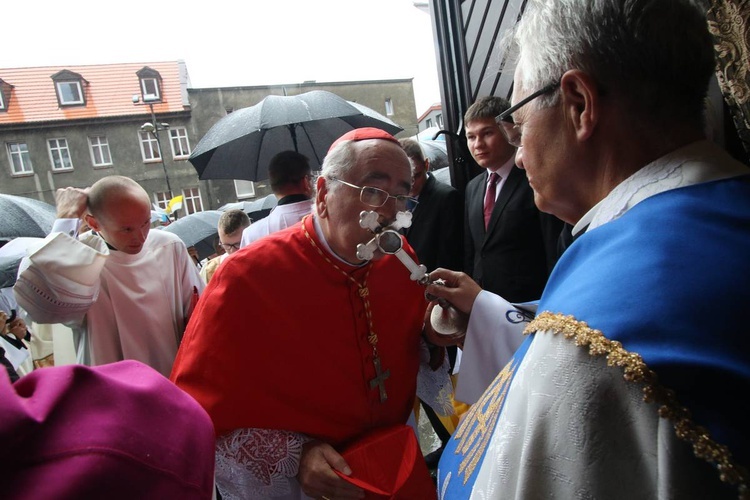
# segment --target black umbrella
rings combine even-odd
[[[294,150],[308,157],[313,170],[318,170],[331,144],[343,134],[355,128],[376,127],[393,134],[403,130],[397,124],[376,112],[357,103],[351,103],[333,93],[325,91],[313,91],[294,96],[268,96],[256,105],[238,110],[220,119],[199,142],[189,159],[197,171],[200,179],[237,179],[255,181],[268,179],[267,167],[271,158],[281,151]]]
[[[163,227],[163,230],[177,235],[185,244],[188,247],[194,246],[198,252],[199,258],[201,260],[215,253],[213,243],[214,239],[218,234],[218,222],[222,212],[218,210],[211,210],[198,212],[184,216],[168,225]]]
[[[420,140],[419,142],[426,158],[430,160],[430,169],[434,171],[448,166],[449,162],[447,152],[447,147],[445,141],[431,140]]]
[[[4,243],[0,249],[0,288],[12,287],[16,280],[18,269],[22,258],[31,253],[35,250],[44,242],[44,238],[34,237],[19,237],[13,239],[6,243]]]
[[[0,257],[0,288],[12,287],[16,281],[17,273],[22,257]]]
[[[219,208],[220,211],[225,211],[235,209],[239,209],[245,212],[252,221],[255,222],[268,215],[273,208],[277,205],[277,198],[274,194],[270,194],[262,198],[251,201],[244,201],[232,203],[229,203]]]
[[[0,240],[7,241],[17,237],[39,237],[43,238],[49,233],[56,218],[56,209],[53,205],[34,199],[12,195],[0,194],[0,236]]]

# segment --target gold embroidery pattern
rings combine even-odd
[[[677,436],[692,445],[695,456],[712,464],[717,468],[721,481],[737,486],[740,499],[750,499],[748,470],[734,462],[727,446],[716,443],[710,436],[708,430],[693,422],[689,411],[679,403],[673,391],[659,384],[655,372],[649,369],[639,354],[626,351],[620,342],[607,339],[601,331],[592,329],[584,322],[576,320],[573,316],[566,316],[545,311],[537,316],[524,330],[524,334],[550,331],[554,334],[562,333],[566,339],[573,339],[578,347],[588,347],[590,356],[606,356],[608,366],[615,366],[623,369],[625,381],[641,384],[645,403],[657,403],[659,416],[671,421]]]
[[[512,378],[518,364],[513,360],[505,366],[478,402],[472,405],[465,418],[465,422],[459,426],[455,433],[457,444],[455,454],[464,456],[459,466],[458,472],[459,476],[463,475],[463,484],[466,484],[475,471],[480,459],[484,453],[496,424]]]
[[[714,51],[716,59],[716,76],[724,98],[734,122],[735,127],[746,153],[750,152],[750,90],[748,86],[750,40],[748,36],[750,9],[749,0],[713,0],[707,14],[708,28],[714,40]]]

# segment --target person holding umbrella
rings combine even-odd
[[[149,365],[168,377],[192,306],[205,286],[187,252],[185,245],[177,236],[164,231],[150,231],[151,205],[147,192],[132,179],[120,176],[110,176],[99,180],[87,189],[69,187],[56,191],[57,217],[52,232],[43,243],[21,262],[14,292],[18,303],[36,323],[63,323],[72,327],[79,362],[88,365],[98,365],[133,358]],[[94,231],[78,236],[77,229],[82,217]]]
[[[368,487],[367,468],[356,460],[358,446],[366,446],[375,434],[390,444],[369,454],[373,468],[384,476],[402,471],[406,482],[398,487],[404,498],[429,499],[436,493],[412,429],[405,425],[412,410],[420,367],[421,333],[427,304],[422,286],[410,279],[410,273],[396,256],[376,251],[370,260],[362,257],[359,250],[406,212],[412,180],[411,164],[396,138],[380,129],[364,128],[348,132],[335,142],[323,162],[322,175],[317,179],[313,213],[297,224],[256,241],[224,262],[214,275],[189,324],[170,379],[201,403],[212,418],[217,434],[217,484],[223,498],[361,498]],[[364,215],[377,221],[373,230],[360,223]],[[450,386],[446,365],[444,384]],[[402,249],[415,258],[407,244]]]
[[[290,226],[300,221],[303,217],[311,212],[312,206],[311,198],[313,190],[313,182],[312,171],[307,157],[295,151],[290,150],[279,153],[272,158],[268,168],[270,185],[275,195],[278,199],[277,205],[273,208],[268,216],[261,219],[244,229],[242,236],[241,246],[243,247],[262,237]]]

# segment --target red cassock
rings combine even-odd
[[[300,224],[273,234],[235,253],[217,270],[191,318],[173,368],[172,380],[197,400],[211,416],[217,436],[239,428],[267,428],[299,432],[325,441],[340,449],[376,429],[405,423],[413,406],[419,361],[419,342],[426,306],[424,288],[409,279],[409,271],[392,255],[358,268],[347,266],[326,252],[315,232],[312,217],[308,217]],[[376,373],[369,336],[369,313],[383,373],[388,372],[384,387],[388,398],[382,403],[378,386],[370,387]],[[352,279],[366,288],[364,292]]]

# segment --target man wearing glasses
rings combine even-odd
[[[208,261],[203,267],[200,272],[201,277],[208,283],[220,264],[230,255],[240,249],[243,232],[251,223],[250,219],[244,211],[237,209],[225,211],[220,217],[217,228],[220,247],[224,250],[224,253]]]
[[[750,301],[750,187],[749,169],[704,136],[706,94],[715,69],[714,45],[704,9],[691,0],[531,0],[512,38],[518,55],[513,94],[515,105],[498,116],[510,142],[517,145],[516,164],[526,170],[537,206],[574,226],[574,233],[581,234],[562,255],[548,281],[534,317],[477,286],[468,276],[443,270],[430,275],[446,280],[446,287],[428,286],[428,292],[443,298],[471,316],[464,344],[464,360],[456,396],[461,397],[466,376],[494,363],[494,373],[485,378],[476,400],[447,446],[439,467],[438,488],[443,498],[744,498],[750,490],[750,434],[747,423],[750,388],[750,338],[747,334],[747,305]],[[500,343],[515,337],[523,342],[515,352],[501,353]],[[718,388],[731,388],[727,398]],[[507,365],[497,368],[504,355]],[[514,124],[503,123],[512,114]]]
[[[323,163],[314,200],[314,212],[295,225],[265,237],[236,253],[218,269],[193,315],[172,375],[174,382],[198,400],[212,418],[217,432],[217,483],[221,493],[246,498],[357,498],[363,490],[339,477],[335,471],[356,477],[364,470],[343,458],[344,447],[371,433],[391,428],[416,445],[413,429],[404,426],[412,410],[420,361],[420,339],[426,306],[423,287],[410,279],[410,273],[397,257],[375,250],[373,258],[365,261],[360,252],[413,201],[408,195],[413,180],[410,164],[397,139],[378,129],[364,128],[346,134],[333,144]],[[408,467],[413,467],[416,498],[434,498],[434,487],[417,445]],[[383,467],[400,463],[404,453],[396,446],[392,462]],[[446,366],[444,383],[450,388]],[[414,258],[408,244],[403,247]]]
[[[516,144],[508,140],[501,125],[494,118],[509,107],[508,100],[499,97],[489,96],[478,99],[466,112],[464,118],[467,145],[474,159],[485,171],[470,181],[466,189],[464,269],[485,289],[502,296],[513,302],[525,302],[539,298],[558,255],[557,244],[563,225],[561,221],[552,215],[541,213],[534,203],[534,195],[524,171],[515,165]]]

